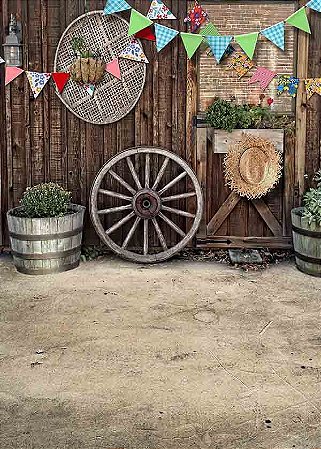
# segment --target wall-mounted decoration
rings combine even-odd
[[[104,70],[102,79],[96,85],[92,96],[92,89],[86,90],[83,85],[71,80],[66,85],[62,93],[57,90],[57,94],[69,110],[81,119],[94,124],[108,124],[119,120],[129,113],[134,107],[139,99],[145,83],[146,65],[135,61],[123,58],[119,59],[120,70],[122,75],[120,80],[105,70],[105,65],[116,59],[131,42],[132,38],[128,36],[129,23],[117,15],[104,15],[102,11],[93,11],[79,17],[69,25],[59,41],[55,57],[54,72],[68,72],[75,59],[75,53],[72,47],[73,39],[80,36],[84,41],[85,47],[96,54],[104,63]]]
[[[244,133],[241,140],[230,145],[228,152],[225,158],[225,175],[227,184],[241,196],[247,197],[249,199],[259,198],[267,194],[278,182],[281,176],[282,168],[282,161],[281,154],[270,140],[264,139],[251,134]]]

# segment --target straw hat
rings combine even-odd
[[[282,163],[281,155],[272,142],[254,135],[243,133],[241,141],[231,144],[224,162],[225,166],[225,176],[227,184],[233,190],[237,192],[240,196],[244,196],[250,199],[258,198],[264,195],[276,185],[280,178],[282,169],[281,163]]]

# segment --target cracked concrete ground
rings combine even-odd
[[[320,386],[321,354],[321,280],[304,275],[295,269],[292,263],[283,263],[262,272],[246,273],[215,263],[175,261],[147,267],[107,258],[83,264],[77,270],[57,275],[32,277],[15,273],[10,260],[1,258],[0,263],[1,298],[0,357],[0,449],[98,449],[102,448],[149,449],[188,449],[192,448],[235,449],[321,449],[321,390]]]

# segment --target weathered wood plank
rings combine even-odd
[[[213,145],[213,149],[214,153],[227,153],[229,146],[233,143],[240,141],[242,138],[242,134],[245,133],[253,134],[260,138],[272,141],[275,146],[276,146],[277,150],[283,153],[284,147],[284,131],[280,129],[253,129],[255,130],[247,129],[239,129],[235,130],[230,133],[223,130],[213,129],[212,135],[214,140]]]
[[[272,232],[274,236],[281,236],[283,235],[282,228],[280,224],[269,208],[263,200],[264,199],[253,199],[252,202],[258,212],[263,219],[264,221]]]
[[[232,211],[239,202],[241,198],[237,193],[233,191],[228,197],[217,212],[212,218],[208,224],[207,229],[208,234],[210,235],[215,234],[220,227],[228,216],[229,216]]]

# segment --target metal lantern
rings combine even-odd
[[[9,34],[6,38],[4,45],[3,43],[4,51],[4,58],[7,66],[22,67],[22,48],[19,30],[17,22],[14,14],[11,14],[9,26]]]

